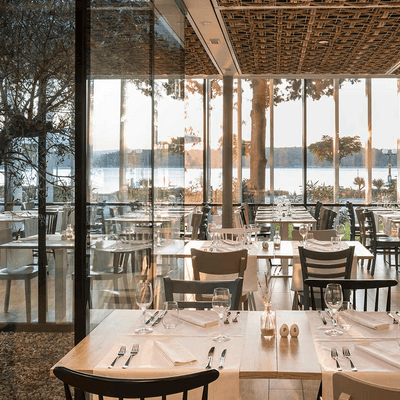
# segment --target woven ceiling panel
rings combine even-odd
[[[398,1],[343,1],[335,0],[323,2],[313,1],[281,1],[219,0],[220,10],[240,66],[243,74],[384,74],[400,60],[400,8],[393,7],[400,4]],[[353,7],[342,7],[347,4]]]
[[[185,74],[190,76],[191,75],[217,75],[218,71],[212,62],[193,29],[187,19],[185,21]]]

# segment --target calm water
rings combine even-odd
[[[203,172],[202,169],[187,169],[186,172],[182,169],[174,168],[160,168],[155,171],[155,183],[157,187],[187,187],[193,184],[202,177]],[[119,168],[93,168],[91,176],[92,185],[94,193],[105,194],[118,191],[119,183]],[[277,168],[275,171],[275,189],[288,191],[292,194],[301,194],[302,170],[299,168]],[[308,181],[317,182],[320,184],[332,185],[334,181],[334,172],[332,168],[308,168]],[[367,180],[367,175],[366,170],[354,168],[344,168],[340,170],[340,186],[346,188],[350,187],[356,190],[357,186],[353,182],[356,177],[359,176]],[[139,187],[141,181],[149,181],[151,178],[151,168],[129,168],[127,171],[127,180],[130,185],[134,187]],[[214,189],[222,186],[222,169],[213,169],[211,175],[211,184]],[[388,172],[387,168],[373,168],[373,179],[381,179],[386,183]],[[245,168],[242,173],[243,179],[250,178],[250,168]],[[67,176],[71,172],[66,169],[59,169],[58,174]],[[269,171],[267,171],[266,182],[266,188],[270,187]],[[4,185],[4,176],[0,172],[0,185]],[[392,170],[392,177],[397,179],[397,169]],[[233,178],[237,177],[236,171],[233,171]],[[34,175],[31,182],[35,181]],[[54,169],[55,174],[58,172]]]

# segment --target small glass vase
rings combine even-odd
[[[261,315],[261,336],[265,338],[271,338],[275,336],[276,332],[275,311],[271,311],[271,303],[265,303],[264,306],[264,311]]]

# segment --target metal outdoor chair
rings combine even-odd
[[[163,277],[165,294],[166,301],[176,301],[173,294],[182,295],[203,295],[205,294],[212,295],[215,288],[223,287],[224,288],[228,288],[231,294],[231,310],[238,310],[239,308],[242,294],[243,278],[237,278],[234,280],[212,281],[200,281],[178,280],[172,279],[168,277]],[[179,308],[212,309],[212,304],[210,300],[177,300]]]
[[[75,388],[87,394],[91,394],[98,395],[100,400],[103,400],[104,396],[120,399],[139,399],[143,400],[148,398],[159,397],[166,400],[169,395],[182,393],[182,400],[187,399],[188,391],[203,387],[202,396],[201,400],[208,400],[208,385],[218,379],[219,373],[217,370],[213,369],[185,375],[148,379],[124,379],[99,376],[83,373],[59,366],[54,368],[54,375],[64,383],[66,400],[72,400],[72,396],[70,387]]]

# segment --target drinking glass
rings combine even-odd
[[[342,305],[339,310],[338,317],[339,324],[343,330],[347,331],[351,329],[352,325],[352,316],[353,312],[354,312],[352,303],[349,301],[343,301]]]
[[[343,224],[339,224],[337,228],[337,235],[340,239],[340,248],[342,248],[342,240],[345,235],[345,225]]]
[[[299,231],[300,234],[303,238],[303,240],[301,244],[304,246],[305,246],[305,238],[308,232],[308,225],[306,224],[302,224],[301,226],[300,224]]]
[[[178,303],[175,301],[168,301],[164,302],[164,311],[166,311],[162,319],[163,326],[167,329],[175,329],[179,324],[179,312]]]
[[[212,339],[215,341],[220,342],[225,342],[231,340],[231,337],[223,333],[223,319],[226,313],[231,307],[231,296],[228,288],[215,288],[212,299],[212,309],[218,314],[219,318],[219,323],[221,332],[222,333]]]
[[[147,309],[151,304],[153,300],[153,294],[152,283],[145,281],[141,281],[136,286],[135,299],[137,304],[142,311],[143,315],[143,326],[135,330],[135,333],[140,334],[146,334],[152,332],[153,330],[152,328],[145,325],[145,318]]]
[[[396,337],[397,343],[400,347],[400,324],[397,324],[396,333]]]
[[[325,330],[325,334],[332,336],[342,335],[344,333],[336,329],[337,323],[336,313],[342,305],[343,301],[343,297],[342,288],[340,284],[329,283],[326,288],[324,297],[326,305],[327,305],[331,312],[333,323],[333,328],[326,331]]]
[[[306,237],[305,247],[312,247],[313,244],[312,241],[314,238],[314,237],[313,233],[308,233],[307,232]]]
[[[331,238],[331,244],[332,250],[336,251],[337,250],[339,249],[340,238],[336,236]]]

